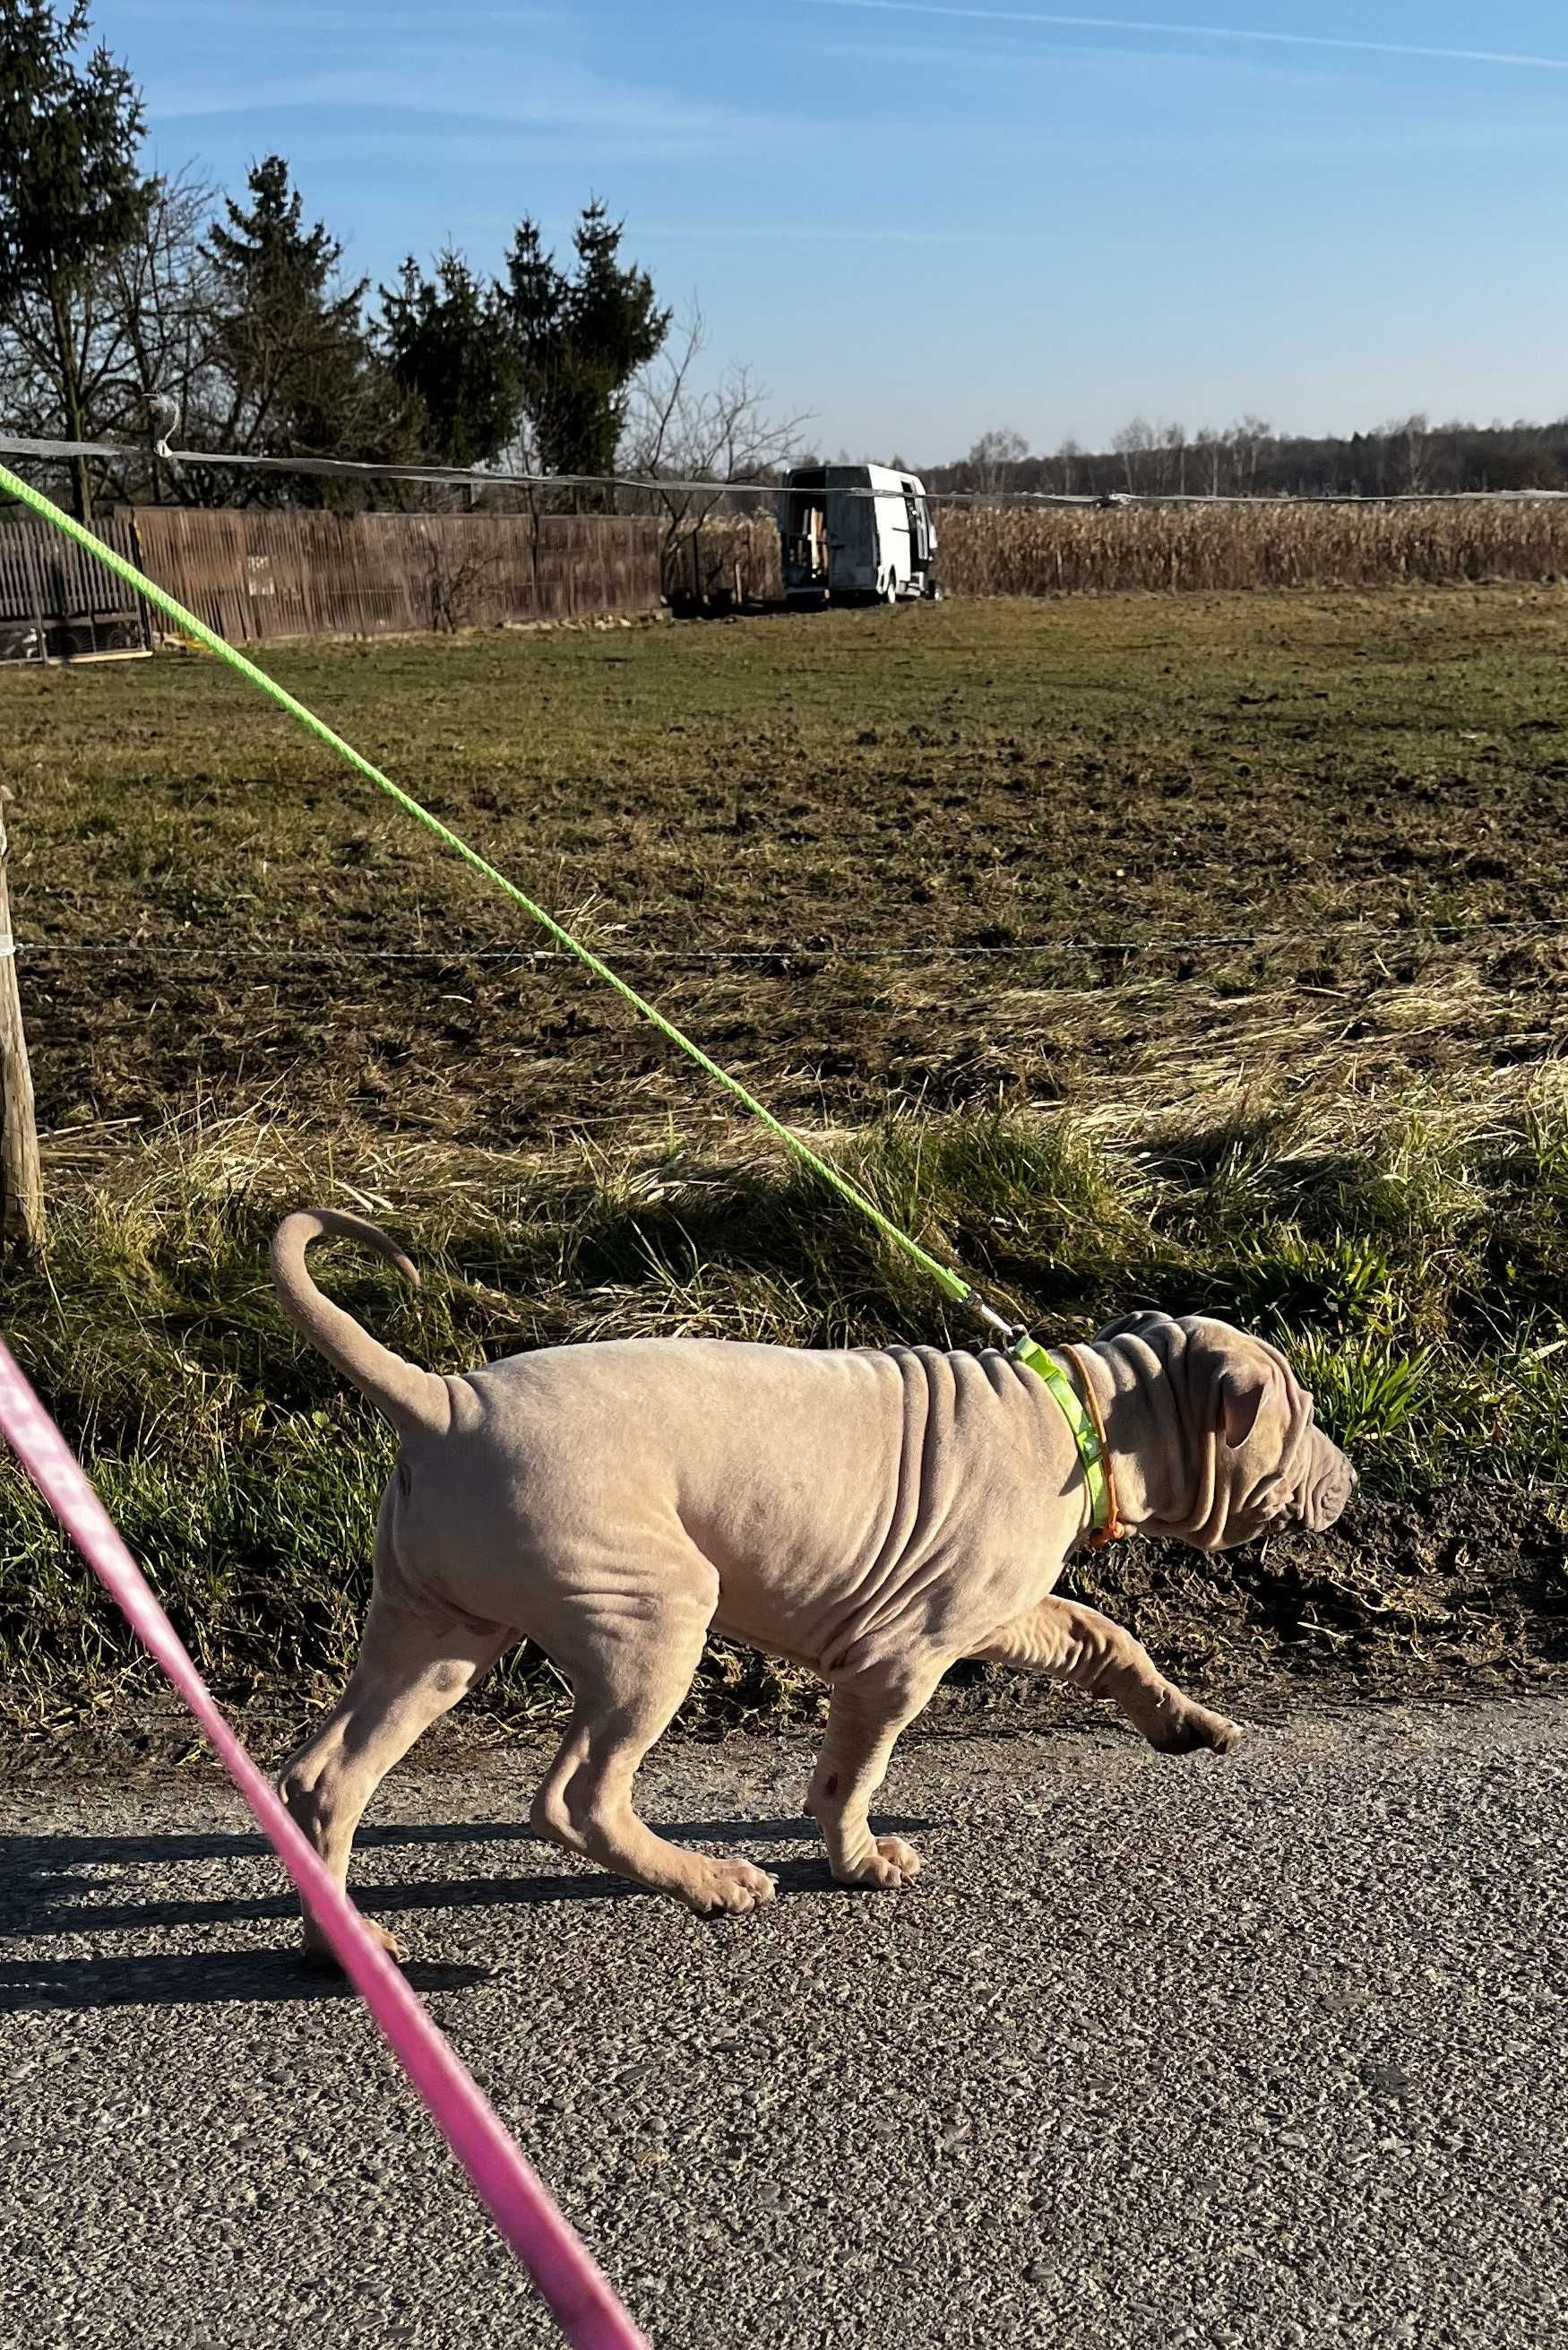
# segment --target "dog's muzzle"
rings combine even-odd
[[[1345,1456],[1325,1440],[1321,1440],[1321,1451],[1314,1446],[1314,1456],[1300,1504],[1300,1523],[1308,1531],[1320,1534],[1333,1525],[1341,1516],[1356,1487],[1356,1476]]]

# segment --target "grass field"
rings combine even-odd
[[[1053,1337],[1141,1302],[1219,1310],[1283,1336],[1365,1472],[1367,1494],[1334,1537],[1213,1562],[1126,1544],[1078,1577],[1197,1684],[1237,1692],[1321,1675],[1385,1690],[1532,1675],[1568,1657],[1562,1526],[1568,1500],[1568,1104],[1563,1087],[1568,590],[1538,587],[947,605],[888,613],[291,650],[268,660],[280,679],[591,940],[745,1080]],[[55,1216],[48,1265],[7,1275],[5,1321],[229,1698],[303,1700],[341,1669],[359,1602],[384,1437],[289,1340],[269,1304],[262,1250],[275,1214],[308,1197],[369,1206],[431,1269],[419,1302],[345,1256],[332,1284],[403,1348],[447,1365],[572,1334],[691,1329],[829,1342],[969,1332],[576,967],[530,954],[520,915],[205,658],[0,678],[15,914]],[[140,1677],[26,1498],[14,1487],[0,1610],[11,1711],[36,1722],[134,1704]],[[809,1700],[763,1666],[716,1655],[702,1705],[732,1716]],[[495,1685],[504,1709],[554,1704],[550,1675],[526,1659]]]

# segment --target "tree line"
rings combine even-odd
[[[981,434],[962,460],[929,468],[925,477],[931,487],[984,493],[1036,492],[1072,495],[1391,496],[1504,491],[1568,490],[1568,417],[1551,423],[1432,423],[1425,414],[1415,414],[1345,436],[1310,436],[1278,432],[1264,420],[1250,415],[1225,428],[1205,428],[1190,434],[1179,423],[1155,425],[1137,417],[1114,436],[1109,449],[1090,451],[1067,439],[1052,454],[1033,453],[1024,436],[1007,427]]]
[[[567,260],[557,260],[533,218],[520,218],[497,273],[488,274],[449,247],[427,268],[410,255],[389,286],[345,275],[343,242],[308,214],[286,158],[271,154],[254,165],[242,194],[220,193],[194,168],[166,175],[144,168],[144,103],[130,68],[92,38],[88,0],[0,0],[0,416],[27,436],[136,443],[136,453],[113,466],[78,458],[60,483],[83,520],[103,498],[301,505],[374,500],[375,487],[274,473],[169,465],[155,454],[158,440],[233,454],[280,453],[602,477],[618,465],[722,476],[781,463],[794,450],[797,421],[772,417],[765,390],[742,368],[705,374],[706,329],[697,310],[678,325],[645,270],[623,253],[624,228],[597,199],[581,208]],[[691,507],[685,494],[663,501],[674,525]]]

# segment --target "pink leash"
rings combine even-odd
[[[650,2350],[641,2334],[478,2086],[389,1958],[379,1946],[225,1721],[194,1664],[72,1453],[6,1347],[0,1340],[0,1431],[82,1555],[199,1721],[407,2074],[514,2250],[543,2293],[573,2350]]]

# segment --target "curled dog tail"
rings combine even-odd
[[[445,1380],[395,1356],[317,1288],[306,1267],[306,1250],[312,1241],[327,1235],[354,1240],[389,1260],[413,1286],[421,1280],[415,1266],[387,1235],[363,1218],[330,1210],[301,1210],[286,1215],[272,1241],[271,1264],[277,1296],[284,1314],[318,1351],[387,1416],[400,1435],[447,1433],[452,1423],[452,1398]]]

